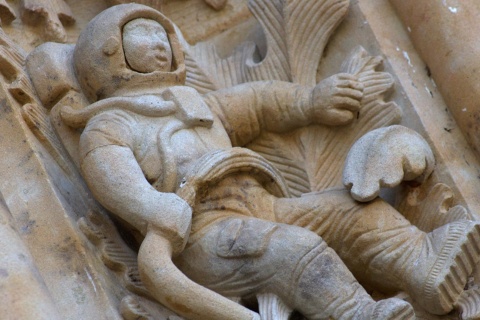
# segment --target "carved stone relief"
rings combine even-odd
[[[376,8],[391,20],[383,21],[370,1],[326,0],[297,1],[279,0],[108,1],[79,3],[60,0],[0,2],[0,16],[5,25],[0,34],[0,140],[1,156],[0,213],[0,277],[3,314],[12,319],[480,319],[479,275],[480,243],[478,162],[449,114],[444,112],[445,104],[417,55],[391,5],[387,1]]]
[[[438,85],[450,109],[461,129],[475,151],[479,153],[478,114],[478,107],[476,106],[478,87],[476,71],[478,62],[477,58],[479,50],[476,40],[477,28],[475,23],[479,9],[478,3],[471,1],[458,2],[454,1],[444,1],[436,3],[430,3],[426,1],[391,1],[407,27],[415,45],[427,65],[432,77]],[[461,37],[455,36],[461,33]]]

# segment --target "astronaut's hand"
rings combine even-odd
[[[363,97],[363,92],[364,86],[355,75],[345,73],[341,73],[330,77],[318,83],[312,92],[312,104],[314,119],[314,123],[335,126],[348,124],[355,119],[361,105],[360,101]]]

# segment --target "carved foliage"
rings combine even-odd
[[[305,85],[316,85],[316,70],[311,66],[317,66],[327,42],[332,34],[347,12],[349,0],[295,1],[281,0],[273,1],[251,0],[249,4],[249,8],[262,25],[266,35],[268,48],[265,59],[258,64],[254,63],[251,59],[247,61],[249,78],[257,80],[264,79],[275,79],[294,82]]]
[[[125,320],[142,319],[146,320],[155,319],[170,319],[169,314],[173,319],[183,319],[178,317],[174,318],[173,313],[157,303],[152,297],[141,281],[138,268],[137,255],[133,250],[129,248],[121,237],[113,223],[102,215],[96,212],[92,212],[78,221],[79,227],[92,244],[96,247],[103,262],[116,276],[121,286],[127,290],[127,294],[122,299],[120,303],[120,312]]]
[[[122,315],[125,320],[152,320],[154,319],[143,307],[138,299],[135,296],[129,295],[122,299],[120,306],[120,311]]]
[[[245,43],[228,58],[222,60],[211,43],[200,43],[195,46],[190,46],[183,40],[186,53],[187,75],[187,85],[191,86],[203,93],[245,82],[272,79],[294,82],[311,86],[316,85],[316,69],[328,40],[347,12],[349,2],[334,0],[312,1],[307,2],[282,0],[269,1],[259,0],[250,0],[249,5],[252,12],[262,26],[267,39],[267,50],[265,58],[256,64],[255,59],[256,49],[254,43]],[[248,147],[263,155],[282,172],[293,195],[297,196],[308,191],[319,190],[341,185],[341,171],[346,154],[355,141],[370,130],[400,122],[401,110],[393,103],[385,103],[383,100],[393,86],[394,81],[389,73],[375,71],[382,63],[381,57],[372,57],[362,48],[358,48],[345,62],[340,71],[357,75],[365,85],[362,107],[355,124],[333,130],[329,127],[319,126],[302,129],[296,133],[283,136],[267,133]]]
[[[344,64],[342,71],[358,75],[364,82],[365,86],[361,109],[356,120],[351,125],[340,127],[314,126],[298,130],[294,135],[290,134],[282,136],[269,133],[263,135],[248,147],[261,154],[274,164],[283,174],[293,195],[297,196],[310,191],[320,191],[328,188],[341,186],[343,165],[348,151],[355,141],[371,130],[398,123],[402,117],[399,107],[393,102],[385,103],[384,99],[393,86],[393,78],[387,73],[374,70],[383,62],[380,58],[369,56],[363,48],[357,48]]]
[[[240,83],[262,80],[278,80],[289,81],[312,86],[316,84],[316,68],[323,53],[324,48],[330,37],[345,15],[348,9],[349,0],[331,0],[309,1],[279,0],[270,1],[258,0],[250,0],[249,8],[262,26],[267,39],[267,48],[266,56],[257,63],[256,50],[254,43],[246,43],[235,51],[233,55],[225,59],[220,58],[213,44],[202,43],[192,47],[186,45],[187,73],[187,85],[194,87],[201,92],[205,92],[205,82],[217,89],[231,86]]]
[[[259,312],[262,316],[262,320],[288,320],[293,310],[284,304],[277,296],[272,294],[267,293],[263,294],[257,295],[259,306]]]
[[[150,295],[141,282],[138,271],[137,259],[137,255],[130,249],[126,245],[120,237],[114,225],[100,215],[95,213],[90,213],[87,218],[83,217],[78,221],[79,226],[82,231],[92,243],[96,245],[100,252],[102,260],[107,267],[119,274],[119,277],[129,291],[148,297]]]
[[[42,106],[31,83],[30,79],[24,69],[25,61],[25,55],[21,49],[0,29],[0,73],[2,76],[2,85],[15,101],[20,108],[23,117],[32,131],[67,173],[72,173],[74,170],[58,138],[55,133],[48,117],[47,112]]]
[[[69,6],[62,0],[22,0],[22,20],[27,24],[36,25],[41,23],[44,27],[45,39],[58,42],[66,42],[67,38],[66,32],[63,26],[73,24],[75,20]]]

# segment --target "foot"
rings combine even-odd
[[[407,302],[403,300],[396,298],[389,298],[391,299],[381,300],[372,304],[362,310],[361,314],[354,318],[356,320],[412,320],[416,319],[414,311],[412,306]]]
[[[412,267],[406,271],[407,285],[407,290],[414,300],[424,307],[430,313],[441,315],[450,312],[463,291],[468,277],[472,273],[474,266],[480,261],[480,223],[464,220],[460,220],[446,225],[433,231],[428,234],[421,254],[413,263]]]

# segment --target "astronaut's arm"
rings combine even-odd
[[[165,193],[159,192],[148,183],[131,150],[122,146],[111,145],[97,148],[88,153],[81,163],[81,169],[83,176],[94,196],[103,206],[116,215],[138,229],[141,233],[146,234],[147,228],[154,228],[161,232],[166,238],[183,242],[188,235],[191,219],[191,209],[186,202],[173,193]]]
[[[234,145],[242,146],[253,140],[263,131],[267,131],[281,133],[312,124],[343,125],[352,121],[360,106],[360,100],[363,96],[363,86],[353,75],[339,74],[326,79],[312,88],[288,82],[276,81],[262,81],[243,84],[205,95],[205,101],[217,114],[223,123]]]

